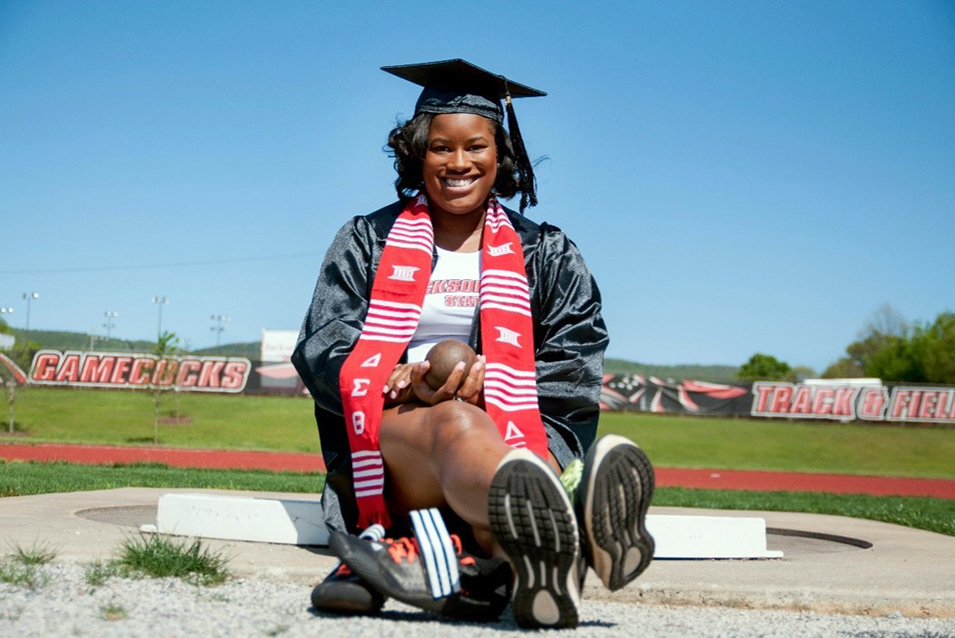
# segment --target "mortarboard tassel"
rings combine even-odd
[[[508,123],[509,134],[515,153],[518,172],[518,177],[521,188],[520,212],[523,213],[526,207],[537,205],[535,176],[519,128],[509,92],[505,96],[505,101]]]

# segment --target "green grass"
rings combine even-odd
[[[60,463],[10,462],[0,466],[0,494],[11,496],[66,491],[102,489],[130,486],[177,487],[201,487],[315,494],[321,490],[325,477],[317,474],[274,473],[265,471],[185,469],[154,465],[83,466]],[[655,494],[654,505],[723,509],[783,511],[829,514],[883,521],[955,536],[955,500],[921,497],[886,497],[862,495],[839,495],[814,493],[728,491],[658,487]],[[105,579],[115,575],[114,567],[108,564],[98,566],[94,564],[87,568],[87,581],[92,585],[102,584]]]
[[[658,466],[671,467],[817,472],[923,477],[955,478],[955,429],[887,426],[874,424],[840,424],[835,422],[770,420],[668,416],[637,413],[603,413],[600,433],[617,432],[639,443]],[[162,445],[210,449],[244,449],[320,453],[311,401],[297,398],[188,394],[180,394],[180,413],[191,419],[190,423],[159,425]],[[149,395],[135,391],[76,390],[33,387],[22,394],[16,405],[16,420],[26,436],[0,437],[0,441],[86,443],[122,445],[152,445],[153,409]],[[174,396],[165,403],[164,415],[173,413],[176,400]]]
[[[153,578],[172,577],[179,578],[202,585],[212,585],[221,584],[229,575],[227,568],[228,559],[219,552],[213,552],[198,539],[188,542],[180,541],[159,535],[143,535],[126,539],[120,548],[120,557],[115,561],[117,565]]]
[[[755,510],[797,512],[836,515],[880,521],[955,536],[955,500],[941,498],[829,494],[817,493],[711,490],[665,487],[656,489],[653,505],[665,506],[741,510]]]
[[[659,467],[673,467],[808,472],[944,478],[955,478],[955,429],[776,420],[724,419],[627,413],[603,413],[599,433],[619,433],[639,443]],[[212,449],[247,449],[319,453],[311,401],[294,398],[181,394],[179,409],[191,423],[160,426],[160,440],[165,445]],[[115,488],[125,486],[214,488],[313,493],[322,491],[324,475],[230,470],[191,470],[151,464],[106,466],[0,462],[0,496]],[[23,393],[16,406],[16,419],[26,435],[0,439],[13,442],[57,442],[111,444],[151,444],[153,407],[148,394],[130,391],[69,390],[34,387]],[[955,535],[955,502],[946,499],[701,490],[659,488],[654,504],[714,508],[798,511],[870,518]],[[166,401],[165,415],[175,408],[175,397]]]
[[[10,561],[0,562],[0,582],[6,583],[17,586],[33,590],[42,587],[48,581],[47,577],[40,573],[36,565],[24,565]]]
[[[182,392],[177,396],[171,392],[164,400],[160,416],[169,417],[178,414],[188,418],[189,422],[159,425],[159,443],[169,446],[208,449],[232,449],[275,450],[318,453],[320,449],[311,400],[303,398],[208,394]],[[150,395],[144,391],[63,389],[57,388],[31,387],[20,395],[15,405],[15,419],[19,429],[27,434],[5,439],[0,433],[0,441],[78,443],[117,445],[153,445],[154,406]]]
[[[109,578],[116,577],[128,577],[130,574],[130,570],[121,566],[115,561],[95,561],[86,565],[84,571],[84,576],[87,583],[94,587],[98,587],[104,584]]]
[[[946,478],[955,478],[955,429],[903,427],[868,424],[841,424],[833,422],[791,422],[783,420],[725,419],[618,413],[604,413],[601,417],[601,433],[618,433],[638,443],[658,467],[670,467],[782,471]]]
[[[56,549],[48,544],[36,541],[30,548],[24,548],[20,546],[15,546],[12,558],[14,562],[24,565],[33,566],[45,565],[53,561],[58,553]]]
[[[119,548],[119,557],[106,562],[98,561],[88,564],[85,569],[85,580],[93,587],[99,587],[109,579],[115,577],[133,578],[140,577],[151,577],[156,578],[173,577],[204,586],[221,584],[230,576],[227,567],[228,559],[219,552],[214,552],[203,545],[201,540],[181,541],[158,535],[142,535],[126,539]]]
[[[21,496],[57,492],[85,491],[126,487],[173,487],[268,491],[277,492],[320,493],[324,486],[325,474],[313,473],[272,472],[257,470],[233,470],[178,468],[157,464],[74,465],[62,462],[53,463],[11,462],[0,460],[0,496]]]
[[[0,561],[0,581],[29,589],[36,589],[46,584],[47,578],[38,568],[53,561],[57,554],[55,549],[48,545],[35,542],[29,549],[17,545],[13,547],[13,553]]]

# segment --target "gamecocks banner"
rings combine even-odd
[[[752,402],[750,385],[729,385],[690,380],[665,380],[653,376],[635,374],[631,375],[605,375],[601,395],[601,410],[636,411],[662,413],[702,414],[728,416],[748,413]]]
[[[251,368],[250,360],[243,358],[188,356],[159,357],[149,354],[40,350],[34,357],[27,381],[31,384],[57,386],[146,389],[170,389],[185,391],[239,393],[245,389]]]

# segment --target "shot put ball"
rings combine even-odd
[[[476,355],[469,345],[459,340],[449,339],[440,342],[433,346],[426,356],[426,360],[431,364],[425,376],[426,381],[430,387],[437,390],[443,386],[457,364],[463,360],[465,364],[464,378],[476,360]]]

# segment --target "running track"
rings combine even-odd
[[[850,494],[925,496],[955,499],[955,479],[936,479],[747,471],[667,468],[656,467],[656,485],[711,489],[811,492]],[[101,464],[149,462],[182,467],[253,469],[300,472],[324,471],[324,463],[318,454],[133,447],[44,444],[29,445],[0,443],[0,458],[11,460],[42,461],[64,461],[83,464]]]

